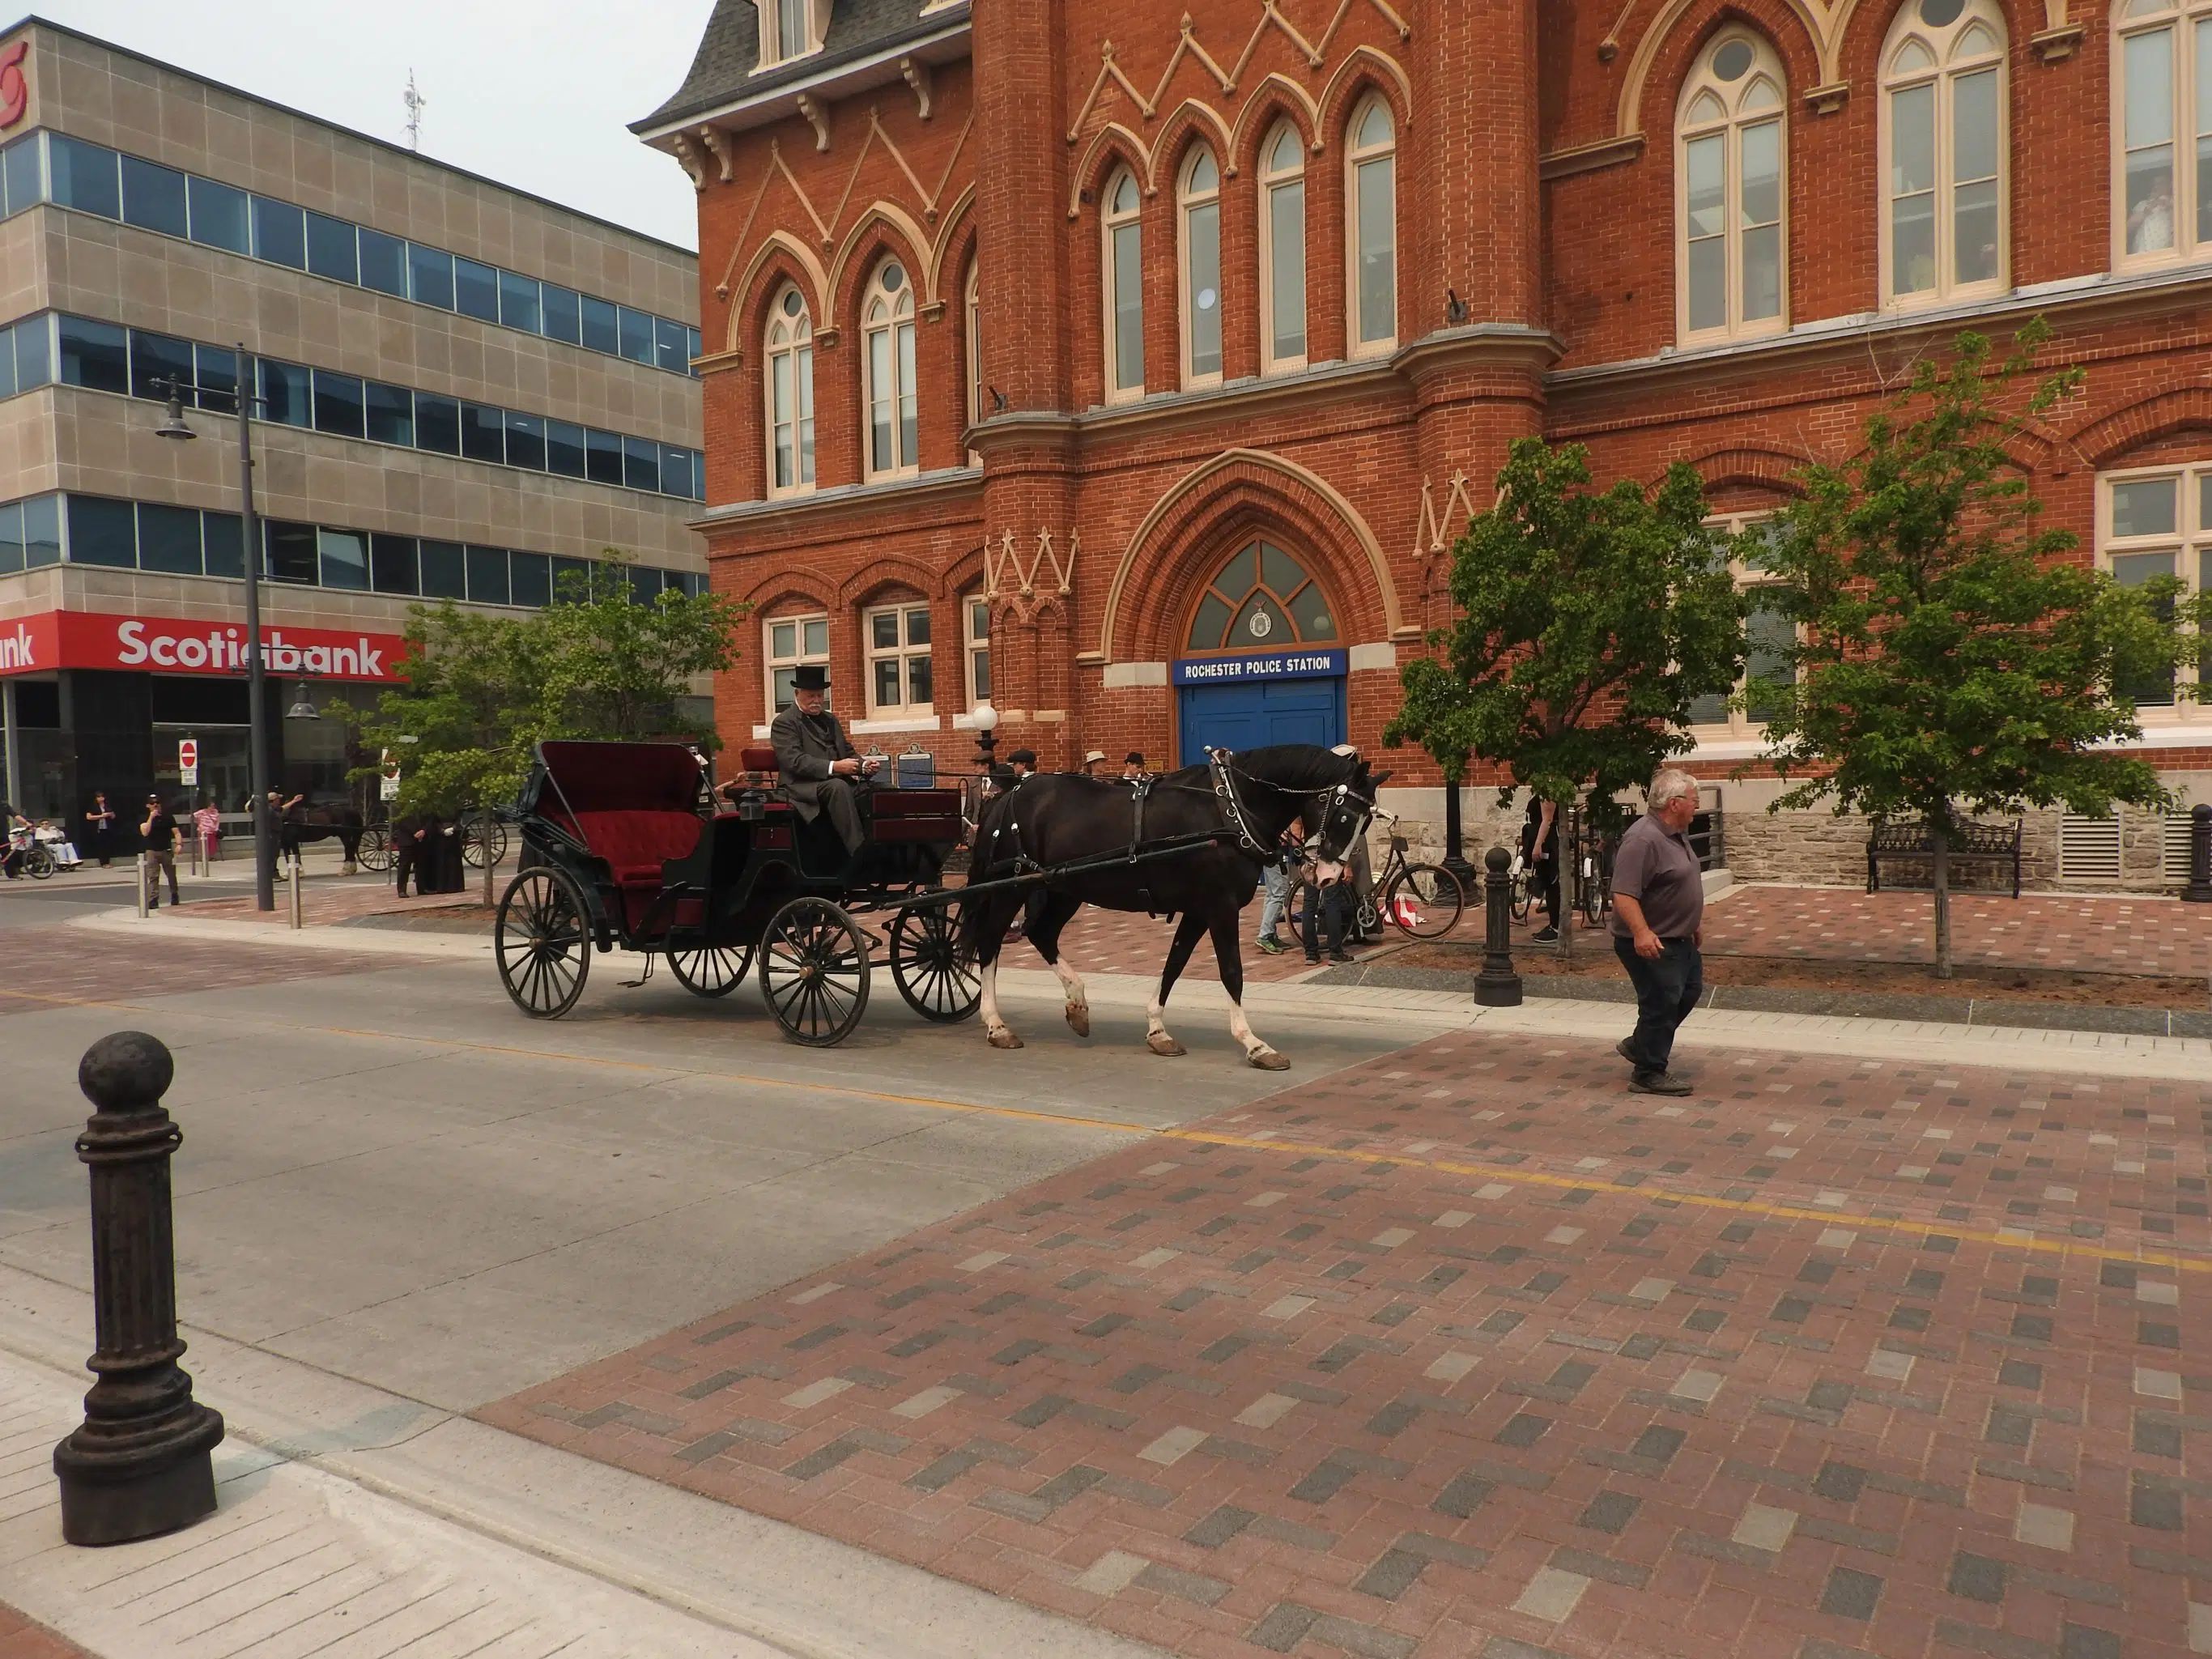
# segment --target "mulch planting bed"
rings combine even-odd
[[[1844,992],[2203,1011],[2212,1000],[2206,981],[2185,977],[2085,972],[2066,969],[1959,963],[1951,980],[1939,980],[1929,967],[1911,963],[1720,954],[1708,951],[1702,960],[1708,984]],[[1522,972],[1563,977],[1627,980],[1608,939],[1594,932],[1577,939],[1571,965],[1548,948],[1521,946],[1516,952],[1516,966]],[[1474,972],[1480,969],[1484,949],[1476,943],[1412,944],[1382,958],[1389,967]]]

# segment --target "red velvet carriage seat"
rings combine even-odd
[[[614,883],[625,889],[654,889],[663,884],[663,862],[689,857],[696,850],[705,824],[697,809],[700,770],[688,748],[665,744],[547,743],[539,746],[546,777],[535,801],[538,814],[580,840],[592,856],[605,862]]]

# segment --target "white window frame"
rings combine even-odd
[[[1396,216],[1397,124],[1395,112],[1380,93],[1372,94],[1355,108],[1346,131],[1346,315],[1349,354],[1355,358],[1389,354],[1398,342],[1398,230]],[[1390,266],[1390,326],[1387,331],[1370,338],[1362,337],[1364,326],[1361,288],[1362,224],[1364,191],[1373,181],[1368,175],[1381,164],[1389,167],[1389,256]],[[1370,113],[1379,111],[1390,128],[1387,138],[1363,145],[1358,137]]]
[[[981,347],[980,261],[970,261],[963,292],[967,386],[968,423],[971,428],[985,419],[986,401],[982,374]],[[970,466],[981,466],[981,453],[970,448],[968,453]]]
[[[1101,194],[1101,283],[1104,401],[1109,404],[1140,400],[1145,392],[1142,187],[1131,168],[1118,166],[1109,176]],[[1133,301],[1137,379],[1133,386],[1121,381],[1122,302],[1126,297]],[[1132,296],[1122,295],[1119,252],[1126,237],[1134,241],[1137,292]]]
[[[934,718],[934,677],[932,641],[935,635],[927,600],[920,599],[870,606],[863,611],[860,620],[868,713],[870,719]],[[878,697],[878,666],[884,662],[896,663],[898,700],[887,702]],[[928,665],[932,696],[927,701],[912,701],[911,665],[917,660]],[[897,642],[889,647],[878,646],[876,636],[877,622],[884,617],[894,619]],[[909,638],[914,617],[920,617],[927,637],[917,643]]]
[[[2204,41],[2204,58],[2212,59],[2212,4],[2204,0],[2179,0],[2133,15],[2126,0],[2116,0],[2112,9],[2113,34],[2109,71],[2112,145],[2112,260],[2115,270],[2195,263],[2212,257],[2212,213],[2201,226],[2197,208],[2200,193],[2212,188],[2212,132],[2196,132],[2200,73],[2212,73],[2212,61],[2200,64],[2199,40]],[[2127,42],[2162,31],[2169,33],[2169,94],[2167,102],[2171,231],[2169,246],[2131,252],[2128,246],[2130,213],[2127,185]]]
[[[1310,272],[1308,248],[1311,205],[1308,185],[1304,140],[1293,123],[1285,118],[1272,128],[1261,149],[1256,185],[1259,215],[1261,373],[1276,375],[1304,369],[1311,358]],[[1277,192],[1295,188],[1300,192],[1298,259],[1301,351],[1294,355],[1276,355],[1276,325],[1274,199]],[[1286,135],[1297,165],[1277,167],[1274,161]]]
[[[1675,152],[1675,245],[1678,338],[1685,343],[1762,337],[1785,331],[1789,326],[1790,192],[1787,78],[1784,68],[1770,43],[1752,30],[1729,26],[1704,50],[1678,100]],[[1779,280],[1775,314],[1756,319],[1745,317],[1745,276],[1743,203],[1745,136],[1754,129],[1770,125],[1776,129],[1779,196],[1776,224]],[[1723,152],[1723,318],[1720,325],[1695,328],[1692,320],[1690,160],[1692,144],[1718,138]],[[1733,82],[1722,80],[1715,65],[1717,54],[1737,41],[1751,47],[1751,64]],[[1723,108],[1719,117],[1692,119],[1692,108],[1708,95]],[[1762,84],[1774,94],[1772,103],[1751,106]]]
[[[915,476],[920,471],[919,441],[919,410],[914,276],[902,259],[890,257],[878,264],[862,300],[863,445],[866,477],[871,482]],[[879,423],[885,425],[885,445],[879,449],[876,436]],[[895,272],[899,279],[896,290],[887,285]]]
[[[1208,145],[1194,145],[1177,174],[1178,309],[1181,343],[1181,382],[1187,390],[1218,385],[1223,380],[1223,357],[1225,348],[1225,297],[1221,270],[1223,183],[1220,159]],[[1193,213],[1209,210],[1212,216],[1212,229],[1214,368],[1202,372],[1194,366],[1200,289],[1191,264],[1200,240],[1192,229]],[[1201,186],[1194,182],[1201,162],[1212,166],[1212,184]]]
[[[787,283],[772,301],[763,348],[763,403],[768,494],[771,499],[808,495],[816,489],[816,415],[814,407],[812,327],[810,312],[797,286]],[[789,421],[784,420],[779,407],[779,374],[787,375],[792,398]],[[791,476],[787,480],[782,474],[783,434],[790,431]],[[799,304],[795,313],[787,308],[794,298]]]
[[[1718,744],[1756,741],[1764,736],[1766,722],[1754,718],[1736,702],[1745,694],[1750,679],[1749,656],[1729,696],[1729,704],[1723,720],[1709,722],[1692,721],[1687,728],[1701,747]],[[1731,538],[1774,518],[1771,508],[1711,515],[1704,521],[1708,529]],[[1728,568],[1739,592],[1779,585],[1773,578],[1732,556]]]
[[[829,637],[829,616],[823,611],[775,615],[763,620],[762,639],[764,698],[769,720],[792,705],[787,701],[780,704],[775,692],[778,672],[788,672],[804,665],[818,664],[826,668],[830,662]],[[788,627],[793,629],[791,651],[778,652],[777,629]],[[809,649],[810,628],[819,628],[820,649]]]
[[[821,0],[758,0],[757,9],[760,31],[758,70],[764,70],[812,55],[823,49],[826,7]],[[787,46],[782,37],[787,20],[795,26],[793,32],[800,37],[794,46]]]
[[[979,591],[961,595],[963,678],[966,707],[970,710],[990,698],[990,647],[989,603]]]
[[[1966,0],[1957,17],[1938,28],[1922,23],[1923,8],[1942,0],[1906,0],[1897,14],[1882,49],[1878,127],[1880,293],[1886,309],[1907,310],[2004,294],[2009,289],[2009,36],[2002,14],[1990,0]],[[1955,88],[1960,79],[1990,68],[1996,76],[1996,270],[1993,277],[1963,283],[1956,279]],[[1899,293],[1895,287],[1893,134],[1895,99],[1899,93],[1924,86],[1935,88],[1933,196],[1936,232],[1934,282],[1924,289]],[[1979,25],[1998,42],[1995,55],[1956,59],[1953,50],[1969,29]],[[1899,72],[1893,65],[1910,43],[1917,41],[1934,59],[1933,67]]]
[[[2114,572],[2114,560],[2130,555],[2173,553],[2176,574],[2184,580],[2184,600],[2203,592],[2208,559],[2212,559],[2212,514],[2204,498],[2205,485],[2212,481],[2212,458],[2202,461],[2118,470],[2098,474],[2095,527],[2096,567],[2108,573]],[[2114,532],[2114,486],[2168,477],[2176,480],[2175,526],[2173,532],[2120,537]],[[2212,711],[2187,697],[2184,689],[2198,682],[2198,665],[2191,660],[2176,671],[2176,695],[2171,706],[2137,705],[2138,718],[2144,726],[2203,724]]]

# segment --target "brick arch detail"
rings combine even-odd
[[[838,608],[848,609],[861,605],[885,587],[896,586],[908,586],[933,601],[944,596],[944,577],[924,564],[896,556],[883,556],[872,561],[838,586],[836,603]]]
[[[738,596],[740,603],[750,606],[752,617],[763,619],[771,608],[788,599],[802,600],[826,612],[836,609],[830,592],[813,589],[793,580],[788,572],[774,572],[764,574],[751,589]]]
[[[943,592],[948,596],[963,597],[972,585],[976,590],[975,597],[981,598],[986,547],[980,543],[949,562],[942,575]]]
[[[1296,82],[1278,72],[1270,74],[1252,88],[1250,97],[1231,131],[1231,155],[1239,170],[1255,167],[1258,149],[1279,118],[1288,118],[1299,128],[1310,154],[1320,154],[1325,146],[1319,107],[1314,98]]]
[[[1212,106],[1196,99],[1187,99],[1166,117],[1152,148],[1148,163],[1152,172],[1146,181],[1148,195],[1165,185],[1172,188],[1194,143],[1200,136],[1212,151],[1224,179],[1237,176],[1231,128]]]
[[[1659,56],[1685,15],[1705,0],[1665,0],[1631,55],[1616,109],[1616,137],[1627,137],[1642,131],[1642,107],[1648,82]],[[1779,0],[1803,27],[1806,45],[1813,51],[1819,85],[1834,81],[1840,41],[1856,0],[1843,0],[1839,12],[1833,13],[1819,0]],[[1792,56],[1786,43],[1776,40],[1773,43],[1786,65]],[[1701,40],[1714,19],[1700,17],[1696,33]]]
[[[2092,469],[2102,469],[2124,457],[2128,452],[2170,435],[2191,429],[2212,430],[2212,387],[2192,386],[2174,389],[2149,397],[2084,424],[2070,434],[2070,446]]]
[[[744,352],[750,343],[757,356],[757,335],[766,322],[761,308],[766,303],[759,285],[781,279],[790,279],[806,296],[814,327],[824,327],[824,307],[830,292],[830,277],[818,256],[790,234],[780,228],[769,231],[736,284],[730,290],[725,350]]]
[[[1318,474],[1281,456],[1256,450],[1231,448],[1186,474],[1156,502],[1127,544],[1109,584],[1103,610],[1097,651],[1108,660],[1114,660],[1117,635],[1134,637],[1146,597],[1172,591],[1188,561],[1176,556],[1190,547],[1216,544],[1226,529],[1279,526],[1323,564],[1338,589],[1339,604],[1371,593],[1379,605],[1385,635],[1395,636],[1403,627],[1401,609],[1387,557],[1373,531],[1349,501]]]
[[[1686,464],[1697,471],[1708,487],[1723,484],[1753,485],[1796,495],[1802,493],[1795,483],[1793,475],[1813,462],[1810,454],[1752,446],[1738,446],[1717,449],[1697,457],[1686,458]],[[1663,470],[1648,481],[1654,487],[1664,480]]]
[[[1316,131],[1322,133],[1342,132],[1348,124],[1350,112],[1370,92],[1383,97],[1390,106],[1401,137],[1413,123],[1414,98],[1411,81],[1403,67],[1394,59],[1366,45],[1355,48],[1336,69],[1322,91],[1316,105]]]
[[[867,275],[883,258],[895,253],[913,271],[920,271],[927,285],[917,295],[917,308],[938,300],[932,240],[906,210],[894,203],[878,200],[864,210],[839,248],[830,266],[827,288],[840,318],[856,303]]]
[[[1126,165],[1139,181],[1143,195],[1148,198],[1155,193],[1153,151],[1137,133],[1119,122],[1109,122],[1093,137],[1070,173],[1067,216],[1071,222],[1081,217],[1085,191],[1091,191],[1096,198],[1115,165]]]
[[[975,185],[971,180],[945,211],[931,254],[935,269],[932,285],[949,304],[959,297],[959,288],[946,293],[943,279],[947,271],[957,273],[964,285],[966,265],[973,258],[978,239],[975,213]]]

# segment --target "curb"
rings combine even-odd
[[[1708,985],[1698,1009],[1786,1013],[2124,1035],[2212,1038],[2212,1012],[2037,1003],[2014,1000],[1844,993],[1756,987]],[[1357,964],[1329,969],[1307,983],[1395,989],[1472,993],[1473,972]],[[1636,1000],[1632,987],[1624,981],[1524,973],[1521,980],[1526,998],[1630,1005]]]

